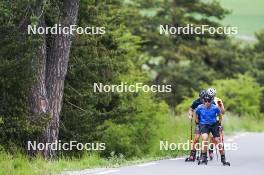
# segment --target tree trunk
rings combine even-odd
[[[53,39],[48,53],[47,62],[46,79],[46,83],[47,95],[49,103],[49,111],[51,116],[51,120],[46,129],[44,134],[44,138],[45,142],[51,143],[58,140],[60,118],[59,118],[62,106],[62,102],[64,87],[65,76],[66,76],[70,50],[72,39],[72,35],[65,35],[56,35]],[[63,13],[60,20],[62,27],[71,25],[76,24],[76,21],[78,13],[79,1],[77,0],[64,0]],[[43,153],[46,158],[52,158],[56,153],[49,148],[48,150]]]
[[[47,55],[46,36],[42,34],[41,39],[42,41],[40,45],[37,49],[36,54],[32,61],[32,65],[35,75],[35,82],[31,88],[29,94],[28,101],[29,115],[29,120],[32,121],[37,121],[41,120],[42,113],[43,114],[47,114],[49,110],[48,109],[49,105],[48,104],[47,94],[46,87],[45,81],[46,83],[46,61]],[[39,23],[38,27],[45,27],[45,20],[43,15],[41,15],[41,6],[37,6],[39,7],[33,7],[34,11],[34,15],[39,16],[40,16]],[[36,150],[27,150],[30,155],[34,155],[35,154],[39,152]],[[43,139],[41,138],[35,138],[37,142],[41,141]],[[26,29],[26,24],[25,22],[25,26],[22,27],[22,29]],[[22,31],[26,33],[26,30]],[[26,23],[30,23],[29,21]]]
[[[47,56],[46,49],[46,39],[44,34],[41,38],[42,38],[42,44],[38,47],[37,51],[36,56],[32,61],[32,65],[36,74],[36,82],[32,87],[29,96],[29,112],[33,115],[32,117],[35,115],[39,115],[48,111],[47,91],[46,90],[45,84],[46,74],[46,54]],[[39,26],[45,26],[43,17],[41,17]]]
[[[48,113],[51,117],[51,119],[46,127],[45,127],[43,135],[40,140],[45,143],[52,143],[58,140],[60,118],[59,118],[62,106],[63,93],[64,89],[64,84],[69,58],[70,49],[72,41],[72,35],[55,35],[51,37],[50,43],[46,43],[45,36],[42,44],[38,50],[37,59],[39,63],[37,74],[37,82],[32,88],[29,100],[29,108],[32,113],[37,115],[43,112]],[[59,23],[63,27],[68,27],[75,24],[78,16],[79,0],[63,0],[62,14],[60,18]],[[52,159],[57,154],[49,147],[42,152],[46,159]],[[48,45],[50,48],[46,49]]]

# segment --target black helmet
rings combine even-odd
[[[206,94],[206,90],[204,89],[202,89],[199,94],[199,96],[202,100]]]

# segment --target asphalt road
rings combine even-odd
[[[226,138],[225,143],[236,143],[239,149],[233,150],[226,151],[226,156],[228,161],[230,161],[231,165],[230,167],[221,165],[221,162],[216,160],[216,154],[213,160],[208,162],[208,165],[198,165],[197,162],[184,162],[184,158],[177,158],[150,162],[142,164],[124,167],[87,170],[77,171],[64,173],[70,175],[132,175],[169,175],[173,174],[186,175],[247,175],[264,175],[264,133],[242,133]]]

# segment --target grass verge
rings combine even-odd
[[[167,120],[162,123],[163,127],[161,127],[160,134],[155,140],[151,149],[150,153],[143,157],[139,158],[136,157],[131,159],[127,160],[122,156],[111,155],[108,159],[103,158],[96,154],[85,154],[82,158],[78,159],[76,158],[72,159],[64,157],[56,161],[46,161],[39,156],[31,160],[26,156],[22,154],[12,155],[0,150],[0,175],[48,175],[59,174],[59,172],[70,170],[76,170],[92,168],[107,167],[115,167],[129,165],[133,164],[140,163],[152,160],[164,159],[164,158],[180,156],[188,154],[189,152],[180,150],[170,151],[161,151],[159,146],[160,146],[159,140],[169,141],[167,142],[172,143],[183,143],[189,140],[190,134],[190,120],[184,115],[174,117],[170,116]],[[259,132],[264,131],[264,122],[263,117],[256,117],[246,116],[240,117],[230,113],[226,113],[223,124],[225,133],[230,134],[236,132]]]

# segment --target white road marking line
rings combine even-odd
[[[100,175],[112,173],[120,171],[121,170],[115,169],[117,170],[109,170],[97,173],[97,174],[101,174]]]
[[[153,165],[157,164],[158,163],[151,162],[150,163],[140,164],[135,166],[141,167]]]
[[[173,159],[168,159],[172,161],[181,160],[186,159],[184,158],[171,158]]]
[[[232,138],[236,139],[240,137],[241,136],[237,135]]]
[[[245,135],[244,134],[242,133],[237,136],[241,137]]]
[[[241,136],[245,136],[249,134],[247,133],[242,133]]]
[[[227,139],[228,142],[232,142],[235,141],[231,138]]]
[[[248,133],[241,133],[239,134],[238,134],[232,137],[231,139],[234,139],[232,140],[237,139],[244,136],[248,135]]]

